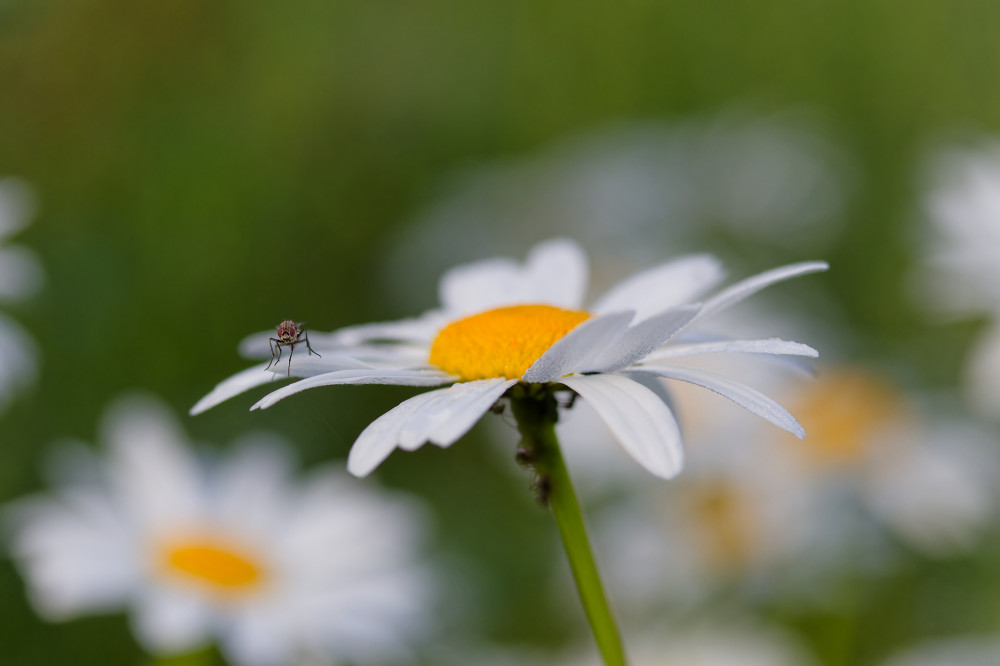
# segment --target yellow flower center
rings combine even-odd
[[[518,378],[557,341],[590,316],[587,312],[562,309],[546,305],[520,305],[494,309],[453,322],[441,330],[431,346],[430,363],[466,381],[502,377],[512,379]]]
[[[193,538],[167,542],[161,546],[160,555],[163,572],[221,593],[243,592],[255,587],[261,582],[264,574],[262,566],[250,555],[232,544],[209,538]]]
[[[825,370],[791,410],[799,419],[808,434],[804,442],[794,442],[795,447],[807,453],[814,463],[823,466],[838,466],[861,462],[878,430],[891,424],[904,414],[904,406],[896,390],[885,381],[864,370],[842,368]]]

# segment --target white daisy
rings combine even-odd
[[[103,463],[79,446],[71,466],[73,478],[64,478],[53,496],[24,499],[10,507],[13,553],[27,580],[32,603],[41,615],[53,621],[96,612],[128,608],[138,640],[151,652],[173,654],[190,651],[215,638],[230,661],[241,666],[266,666],[291,663],[300,657],[325,656],[362,664],[385,658],[397,664],[424,620],[428,598],[427,575],[413,562],[419,522],[411,506],[370,491],[348,476],[330,470],[320,471],[298,485],[292,481],[288,449],[270,437],[246,438],[230,456],[209,468],[192,456],[175,419],[156,402],[135,398],[117,404],[106,417],[103,436],[111,450]]]
[[[817,380],[805,388],[787,386],[786,390],[811,435],[805,444],[758,434],[759,445],[789,486],[800,486],[800,496],[811,496],[814,512],[841,505],[835,497],[853,496],[876,522],[914,549],[933,556],[945,556],[971,549],[986,530],[994,515],[1000,460],[996,456],[993,436],[972,422],[946,414],[935,399],[921,400],[869,367],[831,366],[821,368]]]
[[[445,274],[440,285],[441,307],[416,319],[352,327],[313,340],[314,347],[327,350],[322,358],[295,357],[289,371],[302,379],[266,395],[252,409],[266,408],[291,395],[312,387],[345,384],[395,384],[413,386],[448,386],[413,397],[374,421],[359,437],[349,454],[348,469],[357,476],[367,475],[397,447],[413,451],[428,442],[447,448],[462,436],[515,384],[557,384],[566,387],[592,406],[628,453],[652,474],[669,479],[682,468],[681,434],[659,377],[697,384],[720,394],[801,438],[805,431],[785,409],[756,390],[716,373],[671,363],[671,359],[716,351],[817,356],[817,351],[803,344],[775,339],[671,343],[682,330],[778,281],[828,268],[823,262],[805,262],[767,271],[726,288],[701,303],[691,303],[719,284],[724,274],[716,259],[705,255],[685,256],[647,270],[617,285],[587,309],[582,309],[587,279],[587,259],[578,246],[567,240],[553,240],[534,247],[523,265],[507,259],[492,259],[458,267]],[[262,363],[221,383],[190,410],[196,414],[248,389],[285,376],[285,368],[267,371]],[[255,343],[263,348],[264,335]]]

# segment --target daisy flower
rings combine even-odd
[[[382,659],[398,664],[422,623],[427,601],[427,577],[414,562],[418,523],[411,506],[361,487],[355,479],[331,470],[319,471],[300,483],[293,482],[289,451],[281,442],[265,436],[246,437],[228,457],[208,466],[192,455],[174,418],[158,402],[133,397],[109,409],[103,435],[110,450],[102,462],[82,446],[64,449],[61,486],[49,496],[24,499],[10,506],[13,556],[25,575],[32,604],[43,617],[52,620],[128,608],[137,640],[152,653],[176,654],[194,650],[215,638],[229,661],[240,666],[275,666],[307,658],[334,658],[360,664]]]
[[[294,358],[289,371],[300,379],[263,397],[251,409],[266,408],[291,395],[314,387],[347,384],[392,384],[438,388],[409,399],[374,421],[357,439],[348,458],[348,471],[360,477],[372,472],[395,448],[414,451],[428,441],[445,448],[463,436],[497,401],[517,385],[562,386],[592,406],[624,449],[642,466],[662,479],[674,476],[682,466],[681,435],[660,377],[696,384],[724,396],[766,420],[802,438],[804,430],[786,410],[762,393],[717,373],[671,363],[676,358],[714,352],[817,356],[817,351],[803,344],[778,339],[679,341],[678,336],[693,325],[776,282],[828,268],[823,262],[806,262],[770,270],[737,283],[695,303],[724,279],[720,262],[708,255],[686,256],[661,264],[623,281],[584,309],[588,269],[585,253],[570,240],[553,240],[534,247],[523,264],[499,257],[453,268],[442,277],[439,290],[441,306],[415,319],[351,327],[311,339],[323,358]],[[267,371],[263,363],[225,380],[191,409],[196,414],[246,390],[285,377],[285,371]],[[251,339],[243,348],[266,354],[266,334]]]
[[[930,400],[919,400],[869,368],[820,365],[816,380],[806,385],[772,376],[776,396],[784,396],[810,434],[804,443],[760,424],[753,428],[730,423],[700,424],[697,447],[692,447],[688,472],[674,484],[645,484],[633,473],[627,493],[608,494],[593,520],[597,540],[608,545],[604,554],[611,586],[618,591],[619,607],[639,617],[668,602],[673,608],[699,602],[733,586],[754,599],[779,597],[810,605],[828,605],[834,588],[850,575],[883,576],[904,548],[927,557],[952,557],[975,550],[995,519],[1000,464],[990,432],[945,413]],[[572,457],[599,447],[592,423],[590,438],[566,439],[585,446],[566,448],[571,470],[581,470]],[[713,415],[707,401],[682,403],[688,425]],[[604,453],[594,460],[613,468],[617,463]],[[569,422],[588,413],[574,409]]]

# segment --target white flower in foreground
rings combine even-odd
[[[398,664],[422,623],[427,603],[426,573],[413,563],[418,520],[410,506],[372,492],[350,477],[330,470],[315,473],[299,484],[292,481],[288,450],[261,436],[244,440],[236,451],[213,466],[202,465],[186,448],[186,438],[171,415],[155,402],[132,398],[109,411],[103,435],[111,451],[103,464],[81,449],[72,462],[72,474],[52,496],[25,499],[11,506],[13,554],[27,580],[31,600],[40,614],[54,621],[84,614],[129,608],[137,638],[151,652],[175,654],[218,640],[228,660],[240,666],[277,666],[313,655],[364,663],[385,659]]]
[[[671,363],[676,358],[714,352],[816,356],[818,352],[803,344],[775,339],[676,343],[673,339],[696,322],[738,302],[773,283],[827,268],[824,262],[801,263],[768,271],[726,288],[701,303],[691,303],[718,285],[724,276],[718,261],[707,255],[685,256],[647,270],[617,285],[584,311],[588,261],[580,248],[568,240],[556,240],[537,245],[523,265],[506,259],[491,259],[451,269],[439,284],[442,307],[416,319],[346,328],[312,342],[325,353],[323,358],[294,358],[290,373],[304,378],[271,393],[252,407],[266,408],[291,395],[313,387],[344,384],[393,384],[415,386],[449,386],[410,398],[372,423],[355,442],[348,460],[348,470],[359,477],[372,472],[396,447],[414,451],[427,441],[446,448],[459,439],[515,384],[561,384],[592,406],[628,453],[651,473],[668,479],[682,466],[681,436],[659,377],[693,383],[719,393],[774,424],[802,437],[805,431],[785,409],[756,390],[716,373]],[[221,383],[190,410],[196,414],[252,387],[285,377],[260,364]]]

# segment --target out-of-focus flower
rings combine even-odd
[[[1000,660],[1000,637],[972,637],[937,640],[906,649],[884,662],[882,666],[995,666]]]
[[[939,151],[931,160],[923,207],[928,224],[922,235],[924,265],[915,277],[918,304],[934,304],[938,311],[953,315],[981,314],[990,319],[990,325],[969,354],[966,369],[968,400],[979,412],[995,417],[1000,416],[1000,290],[996,286],[1000,278],[1000,139],[993,139],[971,148],[955,148]]]
[[[309,655],[366,663],[403,660],[414,637],[425,628],[429,589],[426,574],[416,562],[415,550],[420,524],[412,506],[361,487],[355,479],[331,470],[318,471],[300,483],[293,482],[289,448],[269,436],[246,437],[232,454],[210,466],[193,457],[174,418],[158,402],[133,397],[116,404],[106,416],[103,437],[110,449],[106,462],[98,461],[81,446],[63,453],[72,457],[53,496],[23,499],[10,507],[13,555],[25,575],[32,603],[41,615],[52,620],[128,608],[138,640],[152,652],[176,655],[217,639],[228,659],[241,666],[278,666]]]
[[[6,240],[22,229],[30,222],[33,211],[33,200],[30,189],[23,181],[13,178],[2,178],[0,182],[0,304],[15,302],[28,298],[36,292],[43,280],[42,271],[34,255],[26,248],[7,244]],[[33,340],[11,319],[0,312],[0,409],[4,408],[18,390],[34,381],[37,370],[37,352]]]
[[[635,666],[810,666],[816,662],[794,640],[777,630],[754,625],[741,626],[737,625],[732,627],[710,626],[697,626],[681,631],[673,630],[652,632],[644,639],[637,640],[629,653],[629,663]],[[593,656],[586,654],[572,657],[557,663],[575,666],[598,666]]]
[[[993,514],[999,468],[989,434],[967,421],[941,414],[941,407],[923,403],[871,369],[829,366],[821,368],[817,382],[805,387],[787,388],[798,396],[789,402],[796,404],[811,435],[807,442],[792,442],[785,438],[769,438],[775,457],[784,461],[786,474],[810,488],[849,489],[878,521],[912,547],[930,555],[942,556],[971,548]]]
[[[827,268],[823,262],[807,262],[774,269],[743,280],[698,303],[692,303],[721,282],[723,272],[717,260],[704,254],[682,257],[642,272],[616,285],[587,310],[582,310],[588,270],[585,254],[574,242],[558,240],[536,245],[523,266],[506,259],[492,259],[454,268],[443,277],[440,289],[442,307],[416,319],[347,328],[324,337],[322,344],[335,351],[320,358],[297,358],[291,362],[291,374],[305,378],[277,390],[256,403],[253,408],[266,408],[295,393],[318,386],[346,384],[395,384],[413,386],[452,386],[413,397],[376,420],[360,435],[349,454],[348,469],[356,475],[367,475],[397,447],[412,451],[428,441],[445,448],[459,439],[515,384],[560,384],[578,395],[596,411],[628,453],[652,474],[669,479],[681,469],[680,433],[659,377],[678,380],[717,392],[764,419],[800,437],[805,434],[794,418],[771,398],[723,375],[673,363],[675,359],[715,352],[815,356],[816,351],[805,345],[773,338],[753,340],[674,341],[676,336],[701,319],[723,310],[774,283]],[[192,409],[195,414],[248,389],[283,377],[258,365],[223,382]]]
[[[929,556],[944,557],[970,550],[987,530],[995,511],[1000,465],[990,434],[967,421],[940,414],[941,407],[919,401],[872,369],[822,365],[814,382],[802,383],[771,371],[757,378],[791,405],[809,434],[802,442],[753,423],[735,425],[713,418],[714,408],[693,391],[680,395],[679,412],[698,432],[697,445],[691,448],[687,473],[671,485],[641,486],[641,478],[619,474],[618,482],[626,481],[631,492],[625,497],[615,496],[613,488],[604,490],[604,501],[593,519],[600,543],[607,544],[608,574],[626,612],[641,614],[665,600],[673,607],[696,603],[726,585],[737,585],[759,597],[783,596],[821,602],[833,581],[852,572],[878,574],[891,559],[895,542]],[[575,441],[584,447],[565,446],[572,469],[588,469],[579,459],[590,457],[611,466],[605,453],[595,457],[594,430]]]
[[[615,125],[563,138],[533,154],[476,165],[459,172],[442,186],[442,193],[403,226],[384,263],[387,297],[401,306],[426,302],[430,284],[455,260],[453,248],[461,247],[472,256],[516,252],[541,238],[567,235],[588,247],[601,247],[601,255],[594,257],[594,274],[600,284],[621,274],[619,267],[657,263],[664,247],[678,253],[731,237],[738,243],[813,253],[820,251],[840,232],[843,206],[851,188],[851,167],[842,152],[823,134],[820,125],[801,112],[766,115],[732,109],[715,116],[671,124],[653,122]]]

